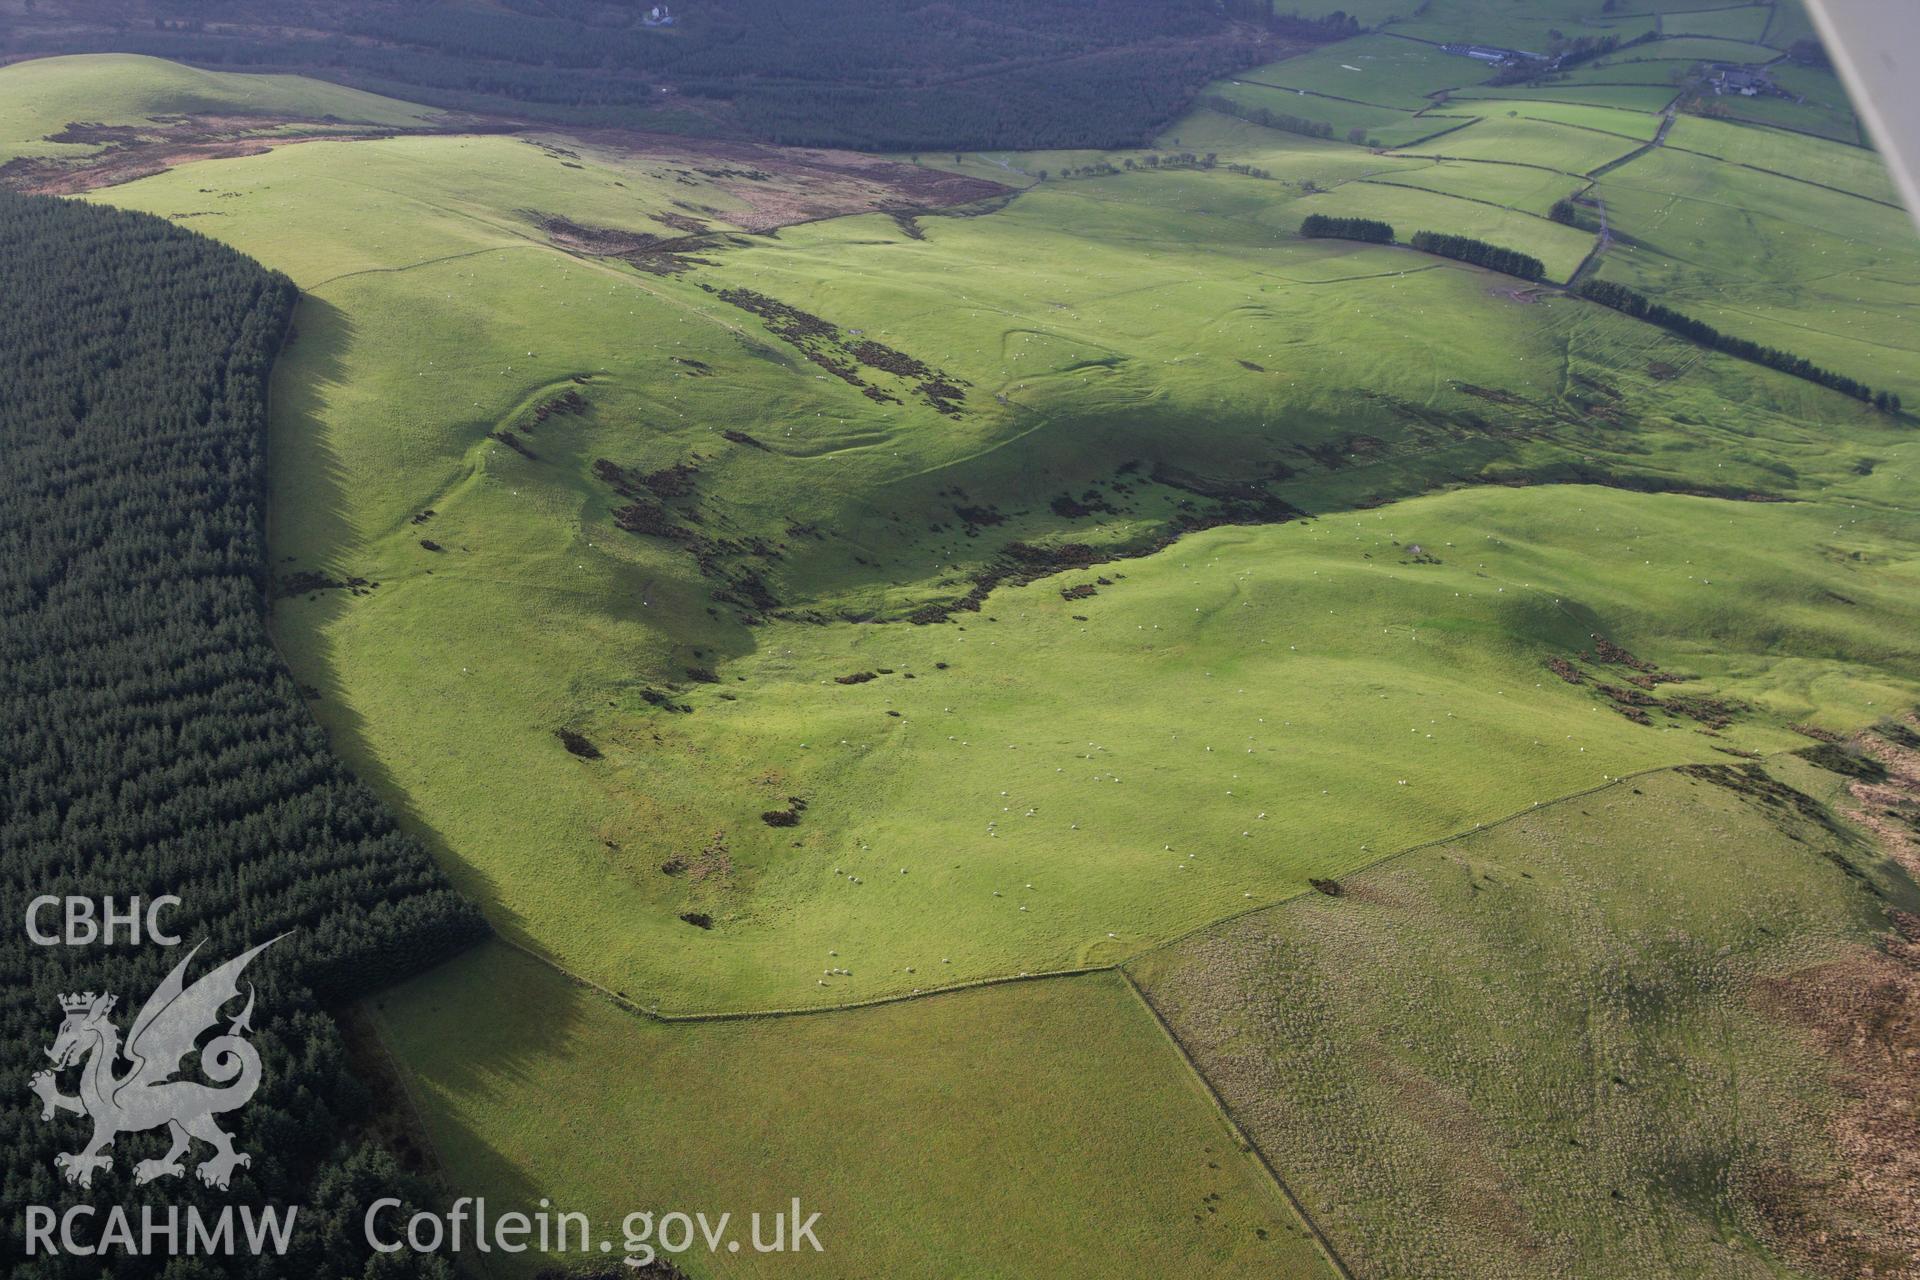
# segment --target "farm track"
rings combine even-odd
[[[1612,238],[1605,199],[1596,195],[1589,196],[1584,194],[1576,198],[1576,203],[1589,203],[1598,210],[1600,221],[1599,233],[1594,247],[1569,277],[1567,286],[1572,287],[1590,273],[1597,265],[1606,250],[1611,246]]]
[[[1594,190],[1591,184],[1576,200],[1582,203],[1589,203],[1598,210],[1600,226],[1595,246],[1568,278],[1568,287],[1572,287],[1596,269],[1605,252],[1614,243],[1604,198],[1590,193]],[[1653,139],[1635,150],[1590,172],[1587,176],[1592,183],[1607,173],[1620,168],[1653,150],[1663,146],[1676,118],[1676,103],[1670,103],[1664,112],[1662,122]]]
[[[1662,114],[1662,122],[1653,139],[1634,150],[1594,169],[1583,175],[1590,179],[1598,179],[1608,173],[1625,166],[1656,148],[1663,146],[1676,118],[1677,106],[1671,102]]]

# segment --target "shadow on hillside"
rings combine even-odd
[[[353,477],[322,429],[328,397],[346,383],[346,358],[355,336],[353,321],[343,310],[323,299],[304,294],[293,316],[297,338],[282,352],[273,369],[268,454],[268,579],[276,584],[293,572],[315,570],[336,577],[351,576],[364,548],[352,525],[346,496]],[[328,633],[353,598],[338,588],[312,592],[294,621],[284,601],[269,599],[267,635],[300,686],[334,750],[350,771],[374,789],[404,831],[418,840],[460,891],[476,900],[493,928],[524,936],[523,919],[502,903],[497,884],[466,857],[424,816],[374,750],[365,720],[350,704]],[[299,494],[299,511],[293,512],[290,494]]]

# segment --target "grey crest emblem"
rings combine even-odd
[[[114,994],[76,993],[60,997],[64,1018],[47,1055],[55,1065],[34,1075],[29,1086],[42,1102],[41,1120],[53,1120],[61,1111],[87,1116],[95,1124],[91,1138],[81,1150],[56,1156],[54,1163],[68,1181],[88,1188],[95,1172],[112,1165],[107,1151],[119,1134],[167,1127],[173,1144],[162,1158],[139,1161],[134,1171],[137,1183],[182,1176],[195,1139],[214,1148],[195,1168],[196,1176],[208,1186],[225,1190],[235,1169],[250,1164],[250,1156],[234,1149],[232,1138],[215,1123],[216,1116],[247,1104],[261,1080],[261,1057],[247,1039],[255,997],[249,984],[246,1004],[225,1029],[199,1049],[199,1070],[212,1084],[177,1077],[202,1034],[218,1025],[223,1007],[241,995],[238,982],[244,968],[278,937],[251,949],[186,985],[183,976],[199,944],[162,981],[134,1018],[125,1040],[109,1016],[118,1000]],[[77,1095],[60,1093],[59,1074],[78,1066]]]

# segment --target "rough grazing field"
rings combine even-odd
[[[1037,1274],[1035,1258],[1153,1274],[1318,1274],[1278,1191],[1244,1158],[1115,966],[1131,962],[1276,1168],[1381,1275],[1789,1275],[1763,1258],[1788,1232],[1744,1177],[1788,1151],[1835,1170],[1822,1076],[1739,998],[1735,980],[1842,953],[1875,929],[1856,883],[1810,849],[1859,860],[1858,840],[1810,823],[1797,844],[1728,788],[1658,770],[1733,767],[1857,728],[1919,699],[1920,433],[1897,417],[1567,295],[1404,247],[1300,238],[1314,212],[1479,238],[1541,257],[1552,282],[1595,275],[1912,399],[1920,390],[1914,238],[1869,151],[1670,108],[1696,63],[1787,24],[1694,30],[1672,4],[1614,16],[1590,0],[1434,0],[1409,21],[1241,76],[1142,150],[872,158],[635,136],[477,133],[362,94],[114,58],[0,69],[0,151],[75,166],[122,162],[44,139],[76,119],[135,126],[217,105],[262,121],[332,116],[404,135],[200,154],[91,196],[183,221],[291,274],[305,294],[275,376],[271,458],[275,636],[334,739],[513,944],[607,991],[606,999],[503,944],[393,993],[378,1015],[447,1171],[505,1198],[547,1194],[602,1211],[829,1186],[856,1274],[948,1272],[982,1239],[981,1274]],[[1553,30],[1635,35],[1675,32],[1543,84],[1484,85],[1489,69],[1420,41],[1472,39],[1543,50]],[[886,1007],[693,1026],[644,1017],[813,1008],[899,997]],[[1086,968],[1104,971],[912,1000],[964,982]],[[479,1012],[513,1008],[511,1044],[471,1044]],[[1326,140],[1257,124],[1259,108],[1334,126]],[[1714,858],[1716,829],[1752,845],[1762,873]],[[1268,1012],[1231,1043],[1223,992]],[[1608,1036],[1583,1045],[1576,977]],[[1779,774],[1825,797],[1821,774],[1790,763]],[[1468,850],[1506,889],[1461,880]],[[1579,193],[1574,226],[1546,216]]]
[[[1339,896],[1317,895],[1213,929],[1129,966],[1254,1141],[1285,1158],[1289,1181],[1358,1274],[1435,1277],[1907,1275],[1911,1242],[1887,1215],[1898,1184],[1862,1191],[1838,1148],[1867,1114],[1910,1106],[1911,1080],[1897,1066],[1915,1027],[1901,997],[1900,939],[1886,934],[1888,905],[1911,913],[1920,898],[1912,873],[1819,802],[1838,795],[1838,779],[1791,757],[1641,777],[1342,880]],[[1882,1024],[1866,1054],[1892,1068],[1864,1097],[1857,1063],[1820,1047],[1840,1010],[1818,999],[1843,973],[1880,990]]]

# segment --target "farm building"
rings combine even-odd
[[[1716,94],[1738,94],[1742,96],[1755,96],[1773,91],[1773,86],[1764,68],[1718,65],[1712,68],[1709,83]]]
[[[1456,44],[1442,45],[1443,52],[1496,65],[1509,65],[1518,62],[1541,59],[1541,55],[1519,50],[1474,44]]]

